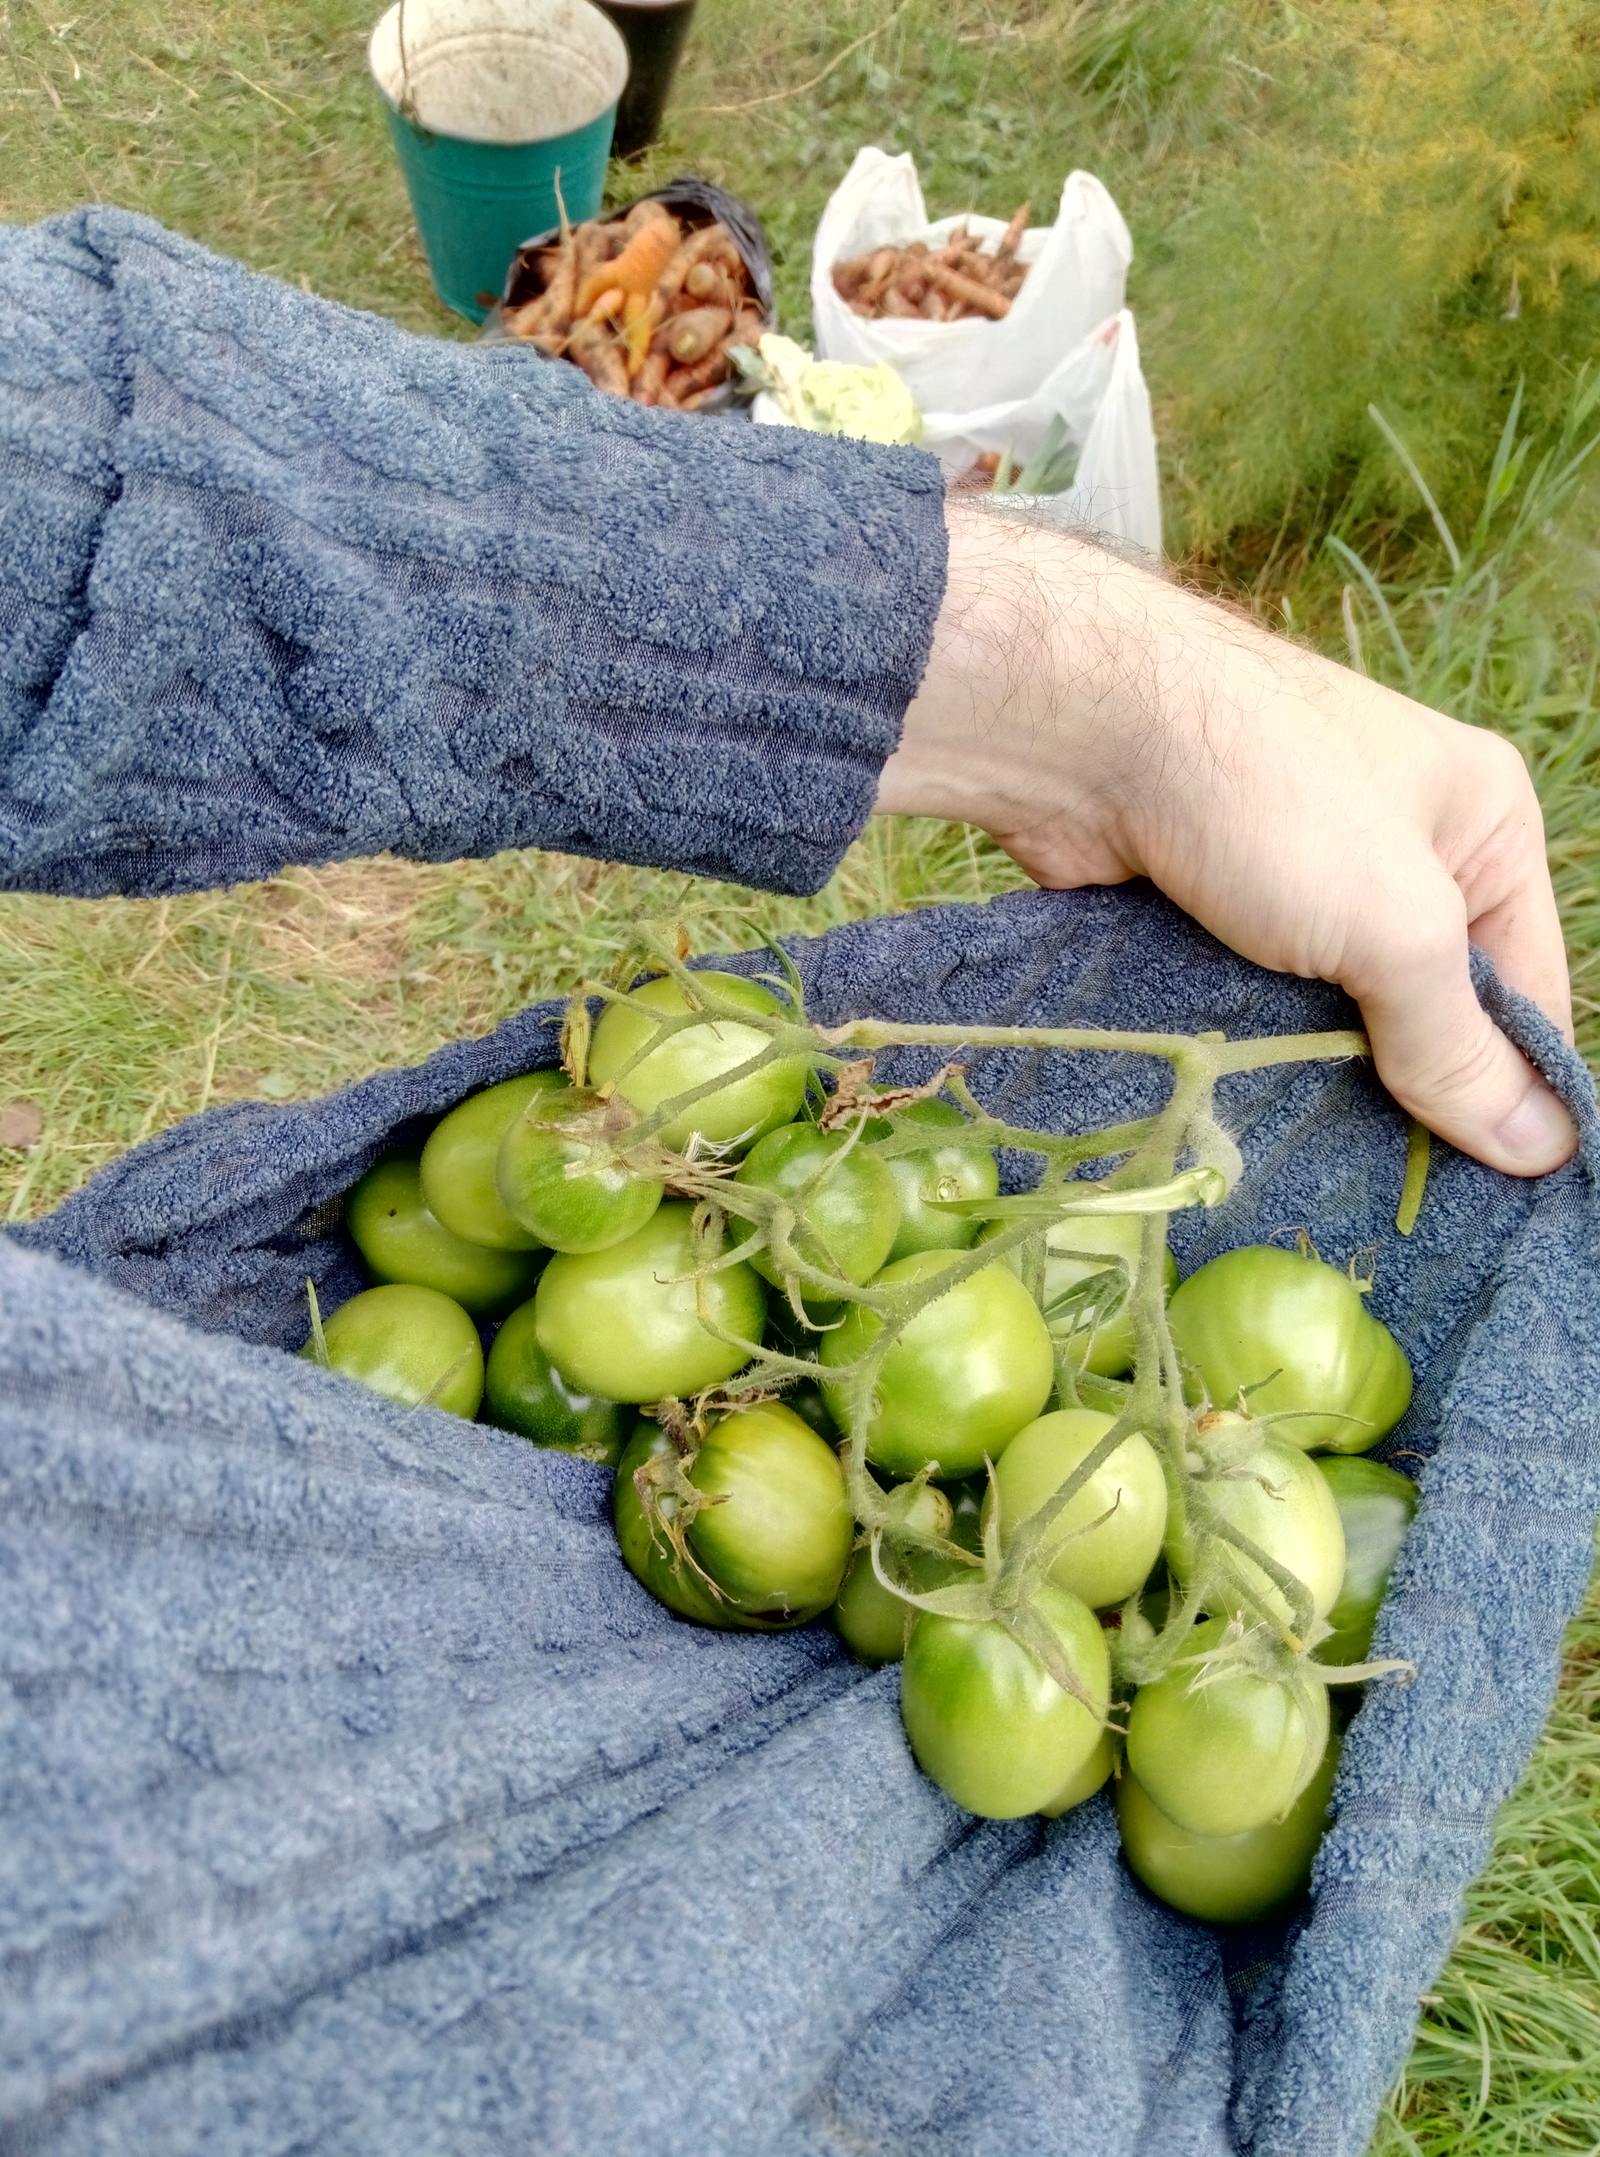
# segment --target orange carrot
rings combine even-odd
[[[635,401],[644,406],[653,406],[660,401],[661,391],[669,369],[669,357],[665,351],[652,351],[646,355],[632,386],[631,394]]]
[[[627,295],[621,287],[608,282],[595,298],[592,305],[584,312],[583,320],[598,322],[611,318],[622,311],[626,303]]]
[[[678,365],[693,365],[703,360],[724,338],[732,325],[733,318],[729,309],[713,307],[699,307],[676,315],[663,324],[657,339]]]
[[[652,334],[660,317],[660,301],[656,294],[645,296],[631,293],[626,296],[623,315],[623,341],[630,380],[637,377],[649,350]]]
[[[625,397],[629,394],[626,363],[618,345],[601,324],[584,320],[574,329],[568,345],[568,356],[580,366],[597,388],[608,393]]]
[[[579,290],[576,311],[586,314],[601,291],[617,286],[626,294],[648,295],[677,251],[679,236],[676,221],[669,216],[651,219],[642,224],[616,258],[592,269]]]

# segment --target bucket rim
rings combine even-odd
[[[465,133],[458,127],[436,127],[419,112],[406,80],[409,59],[400,38],[408,0],[393,0],[371,29],[366,48],[369,75],[390,110],[421,132],[494,148],[523,147],[562,140],[595,124],[618,103],[627,82],[630,64],[626,44],[619,29],[600,9],[581,0],[577,7],[563,10],[579,37],[562,41],[562,49],[595,62],[601,79],[595,109],[551,132],[514,137]],[[441,52],[471,53],[501,47],[522,51],[548,41],[534,25],[521,28],[505,23],[459,27],[459,14],[436,26],[422,53],[430,67]]]

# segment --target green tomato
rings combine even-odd
[[[1235,1470],[1199,1485],[1215,1512],[1308,1587],[1317,1617],[1327,1617],[1338,1597],[1347,1557],[1338,1505],[1316,1462],[1282,1439],[1266,1437],[1255,1455]],[[1196,1547],[1179,1500],[1171,1507],[1164,1550],[1170,1571],[1182,1583],[1192,1578]],[[1291,1613],[1285,1596],[1254,1560],[1231,1548],[1226,1561],[1271,1608],[1280,1623],[1289,1624]],[[1209,1614],[1238,1612],[1253,1621],[1256,1614],[1226,1578],[1206,1592]],[[1219,1414],[1208,1421],[1247,1429],[1242,1419]]]
[[[1314,1685],[1306,1705],[1279,1679],[1245,1672],[1194,1688],[1195,1666],[1183,1664],[1137,1692],[1128,1721],[1127,1762],[1156,1806],[1179,1827],[1202,1836],[1233,1837],[1283,1817],[1305,1787],[1329,1741],[1329,1712],[1325,1688]],[[1185,1654],[1196,1655],[1221,1643],[1228,1621],[1214,1618],[1195,1628]]]
[[[470,1420],[476,1415],[483,1391],[484,1363],[477,1327],[462,1306],[434,1288],[408,1284],[381,1286],[355,1295],[323,1322],[323,1335],[332,1368],[407,1408],[425,1402]],[[301,1356],[315,1361],[314,1339],[300,1351]]]
[[[533,1098],[504,1131],[496,1161],[496,1187],[506,1211],[518,1224],[560,1253],[587,1253],[606,1249],[638,1232],[654,1214],[664,1195],[662,1182],[636,1174],[616,1158],[605,1108],[593,1094],[566,1090]]]
[[[476,1314],[494,1317],[530,1295],[541,1262],[528,1252],[493,1249],[466,1241],[441,1224],[423,1201],[416,1158],[395,1153],[379,1160],[353,1188],[346,1201],[346,1223],[374,1282],[410,1284],[435,1289]]]
[[[1069,1351],[1074,1369],[1115,1378],[1132,1369],[1136,1346],[1129,1291],[1140,1257],[1142,1221],[1138,1215],[1110,1215],[1057,1222],[1046,1230],[1041,1302],[1052,1336]],[[1178,1283],[1177,1267],[1170,1252],[1164,1254],[1165,1292],[1169,1295]],[[1025,1270],[1020,1247],[1008,1253],[1003,1261],[1021,1276]],[[988,1241],[1006,1232],[1006,1222],[986,1223],[981,1240]],[[1093,1294],[1073,1295],[1082,1284],[1099,1277]]]
[[[728,1020],[709,1021],[666,1037],[656,1049],[647,1047],[660,1028],[654,1013],[675,1017],[690,1008],[677,981],[661,976],[632,991],[626,1004],[610,1004],[595,1027],[589,1058],[589,1083],[598,1090],[615,1081],[615,1091],[643,1115],[677,1094],[710,1082],[767,1048],[767,1034]],[[656,1136],[660,1144],[681,1151],[697,1131],[703,1141],[724,1147],[743,1144],[795,1118],[804,1100],[811,1067],[802,1059],[785,1059],[710,1095],[672,1120]],[[780,1014],[788,1007],[763,984],[722,972],[706,971],[697,978],[722,997],[755,1013]],[[623,1066],[642,1049],[649,1050],[622,1076]]]
[[[1099,1621],[1080,1600],[1047,1583],[1036,1592],[1035,1610],[1054,1635],[1068,1665],[1100,1710],[1096,1715],[1063,1688],[999,1620],[971,1621],[924,1613],[917,1618],[906,1649],[901,1688],[901,1714],[916,1761],[956,1803],[983,1817],[1012,1819],[1048,1806],[1086,1765],[1099,1740],[1109,1699],[1109,1653]]]
[[[568,1452],[615,1468],[633,1418],[620,1404],[573,1390],[537,1344],[535,1303],[529,1299],[506,1319],[491,1345],[485,1373],[484,1416],[489,1423],[524,1436],[539,1446]]]
[[[1328,1483],[1341,1516],[1345,1547],[1345,1567],[1337,1598],[1326,1615],[1334,1631],[1315,1650],[1318,1661],[1346,1666],[1367,1660],[1372,1637],[1394,1563],[1419,1503],[1420,1493],[1411,1479],[1375,1461],[1334,1455],[1317,1459],[1314,1465]]]
[[[867,1439],[867,1459],[896,1478],[908,1479],[932,1462],[942,1477],[957,1479],[980,1469],[986,1456],[996,1458],[1019,1429],[1039,1415],[1055,1383],[1055,1369],[1049,1334],[1034,1302],[1015,1275],[998,1264],[983,1268],[919,1312],[889,1349],[877,1375]],[[883,1327],[878,1314],[852,1304],[840,1325],[820,1339],[823,1394],[840,1428],[849,1428],[849,1386],[829,1380],[825,1373],[864,1354]],[[927,1279],[957,1262],[951,1252],[922,1252],[890,1265],[874,1278],[873,1287]]]
[[[1096,1609],[1120,1604],[1144,1583],[1161,1553],[1167,1518],[1167,1483],[1160,1461],[1145,1436],[1135,1432],[1126,1438],[1055,1518],[1046,1536],[1049,1545],[1064,1545],[1049,1571],[1049,1579]],[[1007,1548],[1021,1525],[1049,1499],[1112,1426],[1111,1416],[1076,1408],[1046,1415],[1019,1430],[1000,1455],[986,1509],[998,1500],[1002,1546]]]
[[[679,1561],[665,1537],[654,1534],[635,1480],[636,1471],[673,1449],[669,1435],[659,1424],[641,1419],[619,1460],[613,1494],[613,1511],[620,1552],[630,1571],[656,1599],[677,1616],[718,1629],[736,1629],[741,1621],[731,1605],[718,1600],[687,1558]],[[671,1493],[661,1495],[661,1511],[671,1519],[677,1511],[677,1501]]]
[[[705,1572],[739,1612],[769,1620],[802,1622],[833,1603],[851,1553],[854,1524],[838,1455],[807,1424],[780,1403],[765,1403],[725,1414],[711,1425],[694,1456],[689,1479],[709,1500],[688,1526],[688,1543]]]
[[[1038,1809],[1046,1818],[1057,1818],[1086,1801],[1102,1788],[1114,1771],[1117,1763],[1118,1747],[1109,1728],[1101,1731],[1095,1747],[1085,1762],[1047,1804]]]
[[[465,1240],[488,1247],[520,1251],[540,1248],[540,1240],[513,1220],[500,1200],[495,1181],[496,1155],[505,1130],[531,1100],[544,1093],[566,1089],[561,1071],[548,1068],[505,1081],[464,1100],[435,1126],[422,1151],[421,1174],[424,1198],[437,1219]]]
[[[950,1201],[993,1198],[999,1191],[999,1165],[992,1149],[933,1144],[927,1149],[895,1156],[884,1164],[895,1181],[900,1208],[898,1228],[886,1261],[891,1263],[924,1250],[961,1250],[972,1247],[983,1223],[977,1218],[944,1212],[941,1205]],[[965,1126],[969,1120],[954,1104],[934,1098],[912,1104],[897,1113],[899,1123],[927,1124],[937,1129]],[[887,1119],[870,1119],[862,1130],[865,1143],[881,1144],[896,1131]]]
[[[556,1255],[547,1265],[535,1298],[537,1338],[546,1356],[575,1389],[604,1398],[639,1403],[694,1394],[733,1375],[748,1359],[747,1352],[718,1338],[701,1323],[692,1271],[698,1259],[691,1231],[692,1206],[669,1201],[633,1237],[597,1253]],[[745,1341],[759,1342],[765,1318],[765,1287],[750,1267],[741,1263],[709,1275],[702,1286],[707,1314],[719,1327]]]
[[[904,1652],[907,1632],[916,1608],[884,1587],[873,1570],[870,1548],[863,1547],[853,1552],[832,1611],[834,1624],[846,1644],[861,1661],[879,1665],[899,1660]],[[933,1553],[904,1548],[897,1552],[886,1540],[882,1554],[884,1571],[920,1592],[952,1575],[956,1568]],[[920,1531],[949,1537],[952,1525],[952,1508],[947,1495],[927,1484],[907,1509],[908,1524]]]
[[[1187,1916],[1213,1923],[1251,1923],[1288,1913],[1303,1897],[1309,1882],[1314,1856],[1325,1832],[1340,1743],[1335,1736],[1308,1784],[1283,1817],[1226,1838],[1197,1835],[1166,1818],[1131,1772],[1122,1774],[1117,1793],[1117,1812],[1124,1854],[1131,1870],[1151,1892]]]
[[[1227,1253],[1199,1269],[1172,1296],[1168,1320],[1178,1353],[1213,1406],[1232,1409],[1247,1388],[1250,1412],[1260,1417],[1285,1415],[1275,1434],[1303,1450],[1323,1448],[1340,1453],[1364,1453],[1397,1424],[1410,1402],[1413,1377],[1399,1342],[1365,1309],[1362,1293],[1347,1274],[1308,1254],[1259,1245]]]
[[[898,1226],[900,1206],[894,1180],[885,1164],[840,1133],[826,1133],[809,1124],[792,1124],[768,1133],[755,1145],[738,1170],[735,1182],[771,1193],[793,1208],[797,1220],[792,1239],[802,1260],[858,1286],[884,1266]],[[769,1251],[761,1250],[750,1261],[768,1282],[782,1285]]]

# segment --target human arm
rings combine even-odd
[[[1569,983],[1536,797],[1520,756],[1501,738],[1457,723],[1233,616],[1083,540],[959,505],[952,508],[950,577],[930,665],[879,790],[879,810],[960,817],[984,826],[1040,884],[1064,888],[1145,875],[1233,949],[1267,967],[1340,983],[1361,1005],[1380,1075],[1398,1100],[1429,1127],[1494,1166],[1526,1176],[1560,1165],[1576,1144],[1568,1113],[1481,1009],[1469,978],[1469,941],[1571,1038]]]
[[[436,861],[527,845],[590,853],[802,892],[818,889],[860,828],[924,662],[944,580],[943,488],[933,459],[773,429],[694,423],[595,395],[579,374],[525,349],[428,341],[243,270],[126,213],[93,209],[0,239],[0,888],[76,895],[177,893],[385,849]]]

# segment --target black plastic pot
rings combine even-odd
[[[629,55],[629,75],[618,109],[613,140],[613,155],[625,158],[647,147],[656,138],[693,16],[696,0],[594,0],[623,36]]]

